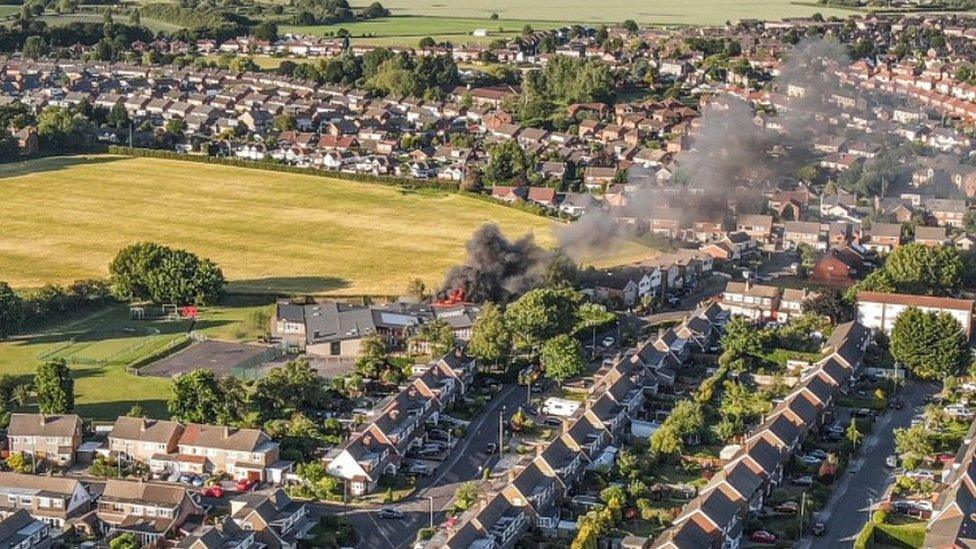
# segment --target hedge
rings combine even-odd
[[[243,168],[334,178],[366,183],[370,183],[411,188],[431,188],[449,191],[457,191],[459,187],[457,182],[445,180],[429,179],[424,180],[391,176],[382,176],[367,174],[351,173],[313,168],[307,168],[270,162],[263,162],[234,158],[200,155],[183,154],[160,149],[133,148],[113,145],[108,147],[108,153],[113,154],[221,165]]]

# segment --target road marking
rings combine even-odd
[[[372,522],[376,529],[383,538],[391,548],[396,549],[397,545],[393,544],[391,540],[387,536],[375,519],[372,512],[367,512],[367,516],[371,522]]]

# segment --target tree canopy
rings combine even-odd
[[[582,352],[582,348],[578,340],[566,334],[560,334],[548,340],[543,344],[540,355],[546,376],[560,384],[567,379],[579,375],[585,371],[585,362]]]
[[[940,379],[950,375],[958,375],[967,367],[970,358],[966,337],[959,322],[947,313],[924,312],[911,306],[900,314],[895,322],[891,335],[891,355],[914,374],[924,379]]]
[[[529,291],[507,307],[505,314],[505,321],[511,332],[518,348],[532,348],[557,335],[570,332],[577,322],[577,307],[580,300],[579,294],[570,290],[559,290],[543,288]]]
[[[74,382],[67,364],[63,359],[46,362],[38,366],[34,380],[34,385],[39,411],[44,414],[63,414],[74,410]]]
[[[202,259],[192,253],[148,242],[129,245],[119,252],[109,266],[113,291],[118,298],[124,300],[148,299],[156,303],[172,303],[183,305],[191,303],[202,304],[211,304],[216,302],[222,292],[225,281],[221,269],[209,259]]]

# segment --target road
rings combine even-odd
[[[827,525],[826,533],[823,537],[802,540],[796,545],[801,549],[830,549],[838,547],[850,546],[866,522],[869,513],[870,501],[883,495],[894,479],[889,468],[885,464],[886,457],[896,452],[893,431],[897,428],[909,427],[913,417],[922,412],[926,396],[937,392],[937,387],[933,384],[910,379],[899,393],[906,405],[900,410],[891,410],[879,419],[870,435],[860,450],[858,459],[861,463],[860,471],[854,474],[845,474],[819,518]]]
[[[696,309],[701,301],[705,300],[717,295],[723,291],[728,280],[727,276],[716,273],[703,284],[685,296],[681,298],[679,305],[674,310],[664,309],[657,313],[640,317],[644,324],[650,326],[667,322],[680,321],[686,316],[688,312]]]
[[[315,504],[315,509],[320,513],[328,513],[346,517],[352,522],[360,537],[357,547],[373,549],[389,548],[396,549],[411,547],[419,530],[429,526],[431,498],[434,511],[434,526],[443,523],[446,518],[446,512],[460,483],[482,478],[481,467],[488,463],[483,448],[488,442],[498,440],[499,412],[505,407],[506,420],[526,401],[525,388],[509,384],[490,400],[484,410],[472,421],[465,436],[433,474],[423,479],[421,486],[409,500],[389,507],[394,507],[406,514],[403,520],[377,519],[375,508],[344,506],[335,504]]]

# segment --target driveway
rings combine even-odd
[[[379,519],[376,515],[377,508],[356,508],[342,505],[316,504],[316,508],[321,512],[344,516],[352,522],[360,537],[360,542],[357,547],[373,549],[396,549],[410,547],[415,540],[418,531],[429,526],[431,505],[433,505],[435,526],[442,524],[459,485],[465,482],[481,478],[483,467],[497,461],[497,456],[489,459],[483,451],[484,446],[489,442],[498,440],[499,413],[504,406],[506,422],[525,400],[525,390],[515,385],[507,385],[489,402],[486,407],[471,423],[465,436],[456,446],[437,470],[431,476],[424,478],[416,494],[405,502],[389,506],[400,510],[406,515],[403,520]]]
[[[827,526],[826,534],[818,538],[805,538],[796,545],[802,549],[830,549],[838,547],[849,547],[867,521],[872,501],[883,495],[894,479],[892,472],[885,464],[885,458],[895,452],[893,429],[909,427],[912,418],[923,411],[925,397],[938,391],[934,384],[910,379],[898,394],[906,404],[901,410],[890,410],[877,421],[871,434],[865,441],[859,452],[860,470],[857,474],[845,474],[819,517]]]

